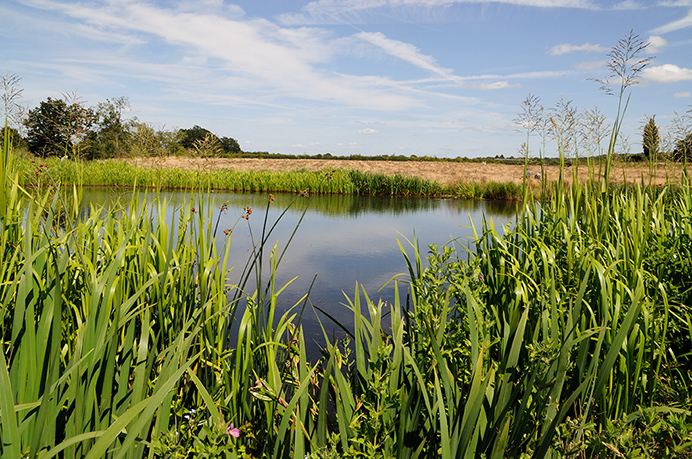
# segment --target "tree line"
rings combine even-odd
[[[49,97],[27,112],[22,121],[24,136],[15,127],[8,130],[13,145],[26,148],[33,154],[40,157],[58,156],[71,158],[102,159],[132,156],[164,156],[182,154],[190,154],[205,157],[224,157],[237,156],[242,152],[239,143],[231,137],[219,137],[207,129],[196,125],[188,129],[156,130],[150,125],[134,118],[126,119],[125,114],[130,107],[127,97],[108,99],[94,107],[88,107],[74,94],[66,94],[60,99]]]
[[[61,98],[48,97],[36,107],[17,116],[13,124],[23,129],[21,133],[16,127],[10,127],[6,130],[14,147],[23,147],[38,157],[53,156],[88,159],[103,159],[136,156],[165,156],[186,154],[201,157],[254,157],[364,159],[433,161],[441,159],[433,157],[387,155],[369,156],[353,155],[346,157],[333,156],[329,153],[316,155],[299,155],[272,154],[265,152],[243,152],[238,142],[231,137],[221,137],[198,125],[185,129],[155,129],[149,124],[139,121],[136,117],[127,119],[125,115],[130,106],[126,96],[107,99],[93,107],[87,107],[74,92],[66,94]],[[642,130],[642,154],[625,154],[628,160],[652,160],[667,159],[675,161],[686,161],[692,158],[692,108],[682,115],[676,114],[673,130],[677,134],[674,141],[664,145],[654,116],[647,117]],[[7,76],[2,79],[6,92],[18,83]],[[523,125],[529,122],[529,132],[536,130],[537,121],[520,119],[519,124]],[[605,117],[596,115],[599,127],[604,124]],[[469,159],[458,157],[455,161],[464,161]],[[0,129],[0,141],[5,133]],[[549,162],[550,158],[544,157],[540,160]]]

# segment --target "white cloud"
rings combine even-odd
[[[383,34],[379,32],[374,33],[363,32],[356,34],[356,37],[368,42],[380,48],[388,54],[403,60],[413,65],[444,77],[450,76],[453,72],[449,69],[443,68],[439,66],[434,58],[430,56],[422,54],[419,49],[410,44],[388,38]]]
[[[101,32],[104,38],[112,33],[121,42],[126,35],[144,37],[151,43],[163,42],[164,45],[175,49],[175,55],[192,55],[199,59],[206,58],[220,61],[233,77],[251,81],[266,94],[275,93],[283,96],[360,108],[388,111],[421,107],[423,103],[399,83],[388,78],[338,74],[323,70],[320,65],[331,61],[338,47],[333,46],[330,33],[322,29],[304,27],[287,29],[263,19],[238,19],[238,11],[198,14],[157,7],[152,4],[125,1],[106,4],[75,4],[53,0],[28,0],[36,7],[60,12]],[[434,66],[434,60],[415,51],[413,46],[379,37],[381,46],[420,65]],[[206,10],[218,8],[217,2],[211,1]],[[108,65],[109,56],[103,56],[102,66]],[[162,67],[161,72],[168,70]]]
[[[349,24],[380,21],[384,18],[390,20],[395,19],[398,15],[392,15],[392,11],[414,10],[419,22],[424,15],[423,12],[447,7],[457,4],[482,4],[495,3],[544,8],[572,8],[596,10],[601,8],[591,0],[317,0],[308,3],[303,7],[300,13],[288,13],[280,16],[279,21],[286,25],[323,24]],[[414,14],[399,14],[398,17],[409,18]],[[441,15],[440,20],[445,17]]]
[[[674,97],[677,98],[692,98],[692,92],[688,91],[684,91],[686,92],[678,92],[674,94]]]
[[[626,0],[612,6],[611,9],[614,10],[627,10],[640,9],[644,7],[639,3],[635,1],[630,0]]]
[[[662,83],[674,83],[676,82],[692,80],[692,69],[685,68],[681,68],[673,64],[665,64],[660,66],[648,67],[642,70],[642,78],[653,82]]]
[[[240,6],[232,4],[224,4],[224,0],[197,0],[192,2],[181,0],[177,2],[177,11],[182,12],[194,13],[221,14],[236,18],[241,18],[245,16],[245,11]]]
[[[581,45],[561,44],[554,46],[547,53],[554,56],[575,52],[596,52],[603,53],[608,51],[608,48],[604,47],[600,45],[594,45],[587,43]]]
[[[680,19],[656,28],[651,31],[651,33],[657,35],[679,30],[688,27],[692,27],[692,10],[690,10],[686,16]]]
[[[360,134],[375,134],[379,132],[375,129],[370,128],[366,128],[359,131],[357,132]]]
[[[609,63],[605,60],[601,60],[597,61],[588,61],[580,62],[573,65],[578,70],[582,71],[591,72],[605,67]]]
[[[523,85],[516,83],[512,84],[507,81],[496,81],[498,82],[487,83],[483,83],[476,85],[471,85],[472,88],[483,90],[498,90],[512,88],[517,88]]]
[[[675,7],[692,7],[692,0],[679,0],[675,1],[661,1],[658,6]]]
[[[645,50],[649,53],[657,53],[667,46],[668,43],[666,39],[656,35],[651,35],[648,40],[647,40],[649,44]]]

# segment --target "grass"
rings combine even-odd
[[[402,174],[382,174],[349,169],[328,169],[316,171],[300,170],[273,172],[266,170],[238,170],[207,167],[203,169],[147,168],[120,161],[98,161],[86,162],[49,158],[42,160],[22,159],[18,160],[19,181],[25,187],[40,188],[57,182],[66,185],[131,187],[135,186],[153,189],[207,189],[243,192],[287,192],[294,193],[307,190],[311,193],[322,194],[347,194],[365,196],[441,197],[453,197],[467,199],[518,200],[523,198],[523,187],[512,182],[480,182],[466,181],[451,185]]]

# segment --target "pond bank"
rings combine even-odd
[[[143,167],[191,170],[205,170],[228,169],[243,171],[247,170],[281,172],[302,170],[315,171],[338,169],[356,170],[367,173],[375,174],[411,176],[452,187],[462,182],[473,182],[482,184],[488,182],[512,183],[518,185],[523,185],[523,165],[520,161],[515,164],[507,164],[475,162],[419,161],[398,161],[313,159],[233,158],[199,158],[170,156],[163,158],[135,158],[127,161],[132,164]],[[620,163],[615,165],[610,181],[617,183],[633,183],[641,181],[642,174],[649,179],[649,163]],[[680,175],[680,164],[665,162],[658,165],[653,181],[657,185],[668,183],[671,179],[676,182]],[[532,173],[543,173],[549,182],[557,181],[559,173],[559,165],[530,165],[529,169]],[[588,168],[582,164],[579,171],[580,180],[584,183],[588,178]],[[565,175],[567,181],[571,180],[572,174],[568,166]]]
[[[133,186],[172,190],[196,188],[245,192],[304,192],[324,194],[435,197],[496,200],[518,200],[523,198],[523,164],[469,163],[417,161],[361,161],[298,159],[214,158],[167,157],[163,158],[139,158],[124,160],[108,160],[88,162],[63,161],[56,158],[22,160],[20,166],[22,184],[28,186],[42,186],[57,182],[64,184],[76,183],[88,186]],[[680,175],[680,165],[661,162],[651,174],[647,164],[632,165],[621,163],[614,167],[611,183],[649,183],[649,176],[653,185],[678,182]],[[559,176],[559,167],[533,165],[528,169],[532,174],[527,180],[530,196],[543,195],[543,186],[550,191]],[[588,179],[588,168],[583,165],[576,172],[581,182]],[[574,171],[567,167],[563,175],[568,183],[572,180]],[[598,176],[599,172],[596,166],[594,173]]]

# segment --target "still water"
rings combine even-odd
[[[193,195],[183,192],[166,192],[158,195],[167,202],[167,214],[172,222],[177,211],[192,202],[196,209],[207,209],[215,225],[218,219],[217,243],[220,248],[227,239],[224,230],[231,229],[231,264],[234,268],[229,275],[231,283],[235,283],[252,252],[253,242],[260,240],[266,216],[267,229],[277,224],[267,240],[270,248],[276,244],[279,252],[285,251],[277,271],[277,284],[282,286],[296,277],[278,299],[282,312],[294,305],[310,290],[308,305],[302,318],[306,339],[322,342],[318,314],[310,305],[320,307],[347,327],[352,323],[352,314],[344,305],[347,296],[353,299],[357,283],[363,287],[371,299],[391,302],[394,297],[394,283],[388,281],[397,276],[402,280],[398,289],[404,299],[406,292],[407,268],[399,243],[412,258],[414,253],[410,242],[417,240],[423,259],[432,243],[441,246],[455,239],[457,246],[466,246],[472,235],[471,222],[479,229],[484,218],[492,222],[497,231],[515,219],[516,203],[438,199],[346,196],[340,195],[313,196],[309,199],[295,194],[275,194],[275,200],[269,204],[269,194],[214,193],[210,196]],[[110,206],[114,201],[129,202],[132,193],[109,189],[84,189],[83,205]],[[335,329],[328,319],[320,315],[323,323],[330,332]],[[248,220],[240,218],[247,206],[253,209]],[[155,197],[151,192],[141,200]],[[225,203],[228,207],[224,213],[220,209]]]

